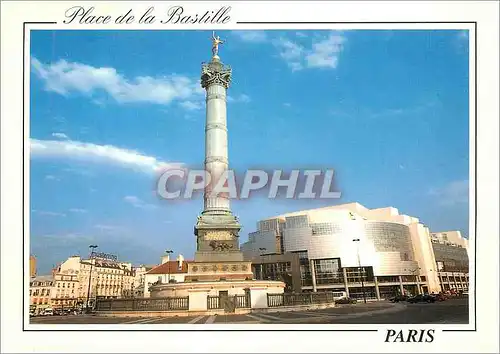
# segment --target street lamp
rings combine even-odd
[[[366,303],[366,298],[364,285],[363,274],[361,270],[360,254],[359,249],[360,240],[358,237],[357,239],[353,239],[353,242],[356,242],[357,246],[357,252],[358,266],[358,270],[360,273],[362,290],[363,298],[364,303]]]
[[[86,307],[86,311],[89,312],[89,301],[91,289],[91,281],[93,265],[94,249],[98,247],[97,245],[90,245],[89,248],[91,250],[90,255],[90,264],[89,279],[89,283],[87,296]]]
[[[170,257],[168,258],[169,260],[167,266],[167,283],[170,283]],[[164,252],[168,255],[172,254],[173,252],[173,250],[167,250]]]

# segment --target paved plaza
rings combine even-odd
[[[262,313],[256,312],[244,315],[226,315],[187,317],[108,317],[91,315],[34,317],[30,319],[30,324],[211,324],[224,323],[247,324],[323,324],[327,323],[336,324],[364,324],[417,323],[468,324],[468,299],[454,299],[448,301],[429,304],[425,303],[413,304],[404,303],[394,304],[387,302],[362,303],[353,305],[341,305],[335,308],[315,310],[287,312]]]

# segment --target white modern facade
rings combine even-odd
[[[249,235],[249,240],[241,246],[246,259],[255,259],[264,254],[299,253],[301,261],[301,278],[303,291],[318,291],[332,289],[343,289],[352,296],[359,297],[362,279],[367,297],[378,298],[386,298],[398,293],[438,292],[442,290],[440,275],[438,271],[429,229],[415,217],[399,214],[398,210],[392,207],[375,209],[369,209],[357,203],[346,204],[316,209],[300,211],[270,218],[259,222],[257,231]]]
[[[463,237],[459,231],[444,231],[440,232],[431,233],[431,238],[432,246],[436,261],[438,274],[441,287],[444,291],[460,290],[465,291],[469,289],[469,241]]]

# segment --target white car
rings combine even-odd
[[[55,313],[53,313],[53,309],[51,308],[47,308],[43,311],[43,315],[46,316],[51,316]]]

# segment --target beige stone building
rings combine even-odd
[[[72,256],[60,265],[55,277],[61,276],[60,285],[60,294],[68,296],[75,295],[76,303],[85,305],[88,295],[90,304],[94,302],[96,298],[113,298],[132,297],[132,291],[134,280],[131,263],[95,258],[87,259],[83,259],[79,256]],[[71,291],[72,291],[74,282],[74,293],[68,292],[65,282],[71,283]],[[91,286],[89,290],[89,282]]]
[[[281,254],[291,252],[299,255],[302,291],[314,291],[331,290],[344,291],[352,297],[362,297],[362,287],[369,298],[387,298],[399,293],[407,293],[438,292],[442,290],[440,276],[434,250],[432,238],[428,228],[417,218],[399,213],[397,209],[392,207],[373,209],[369,209],[357,203],[352,203],[290,213],[263,220],[258,223],[258,230],[249,235],[249,240],[241,246],[246,259],[258,263],[263,255]],[[459,240],[456,231],[449,236],[454,240]],[[254,267],[254,271],[258,272],[263,267]],[[466,248],[467,242],[462,239],[462,243]],[[258,280],[263,276],[256,273]]]
[[[30,280],[30,287],[29,291],[30,301],[30,309],[32,309],[37,313],[41,312],[44,308],[50,308],[52,305],[52,301],[54,280],[51,275],[44,275],[35,277]]]
[[[54,280],[52,292],[52,306],[54,309],[58,308],[62,309],[69,308],[76,308],[82,302],[79,296],[79,285],[78,274],[75,272],[70,272],[66,270],[61,270],[54,275]]]
[[[30,278],[34,278],[37,274],[37,263],[36,258],[34,255],[30,255]]]
[[[158,266],[156,265],[141,265],[132,268],[133,273],[134,275],[132,287],[132,291],[133,297],[137,298],[144,297],[146,273]]]

